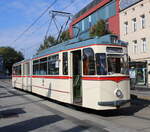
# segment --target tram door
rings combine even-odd
[[[81,50],[76,51],[72,52],[73,63],[72,61],[73,67],[72,66],[73,70],[73,103],[77,105],[82,105],[82,91],[81,82],[82,84],[81,79],[82,72],[81,67],[82,69],[81,60]]]

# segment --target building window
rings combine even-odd
[[[133,43],[133,53],[137,53],[138,49],[137,42],[137,40],[134,40]]]
[[[132,11],[135,11],[135,8],[132,8]]]
[[[124,23],[124,27],[125,35],[129,34],[128,33],[128,22],[126,22]]]
[[[141,29],[144,29],[145,27],[145,15],[142,15],[140,16],[141,20]]]
[[[127,15],[127,12],[124,12],[124,15]]]
[[[136,19],[135,17],[133,20],[132,18],[132,27],[134,33],[137,29],[136,20]]]
[[[109,21],[106,21],[105,26],[106,24],[106,30],[109,31]]]
[[[142,43],[142,52],[146,52],[146,38],[143,38],[141,39]]]
[[[92,21],[91,14],[88,18],[89,22],[89,29],[92,25]]]
[[[143,7],[145,5],[142,4],[139,6]]]
[[[86,30],[85,29],[84,20],[82,20],[82,31]]]

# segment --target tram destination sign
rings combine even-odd
[[[120,0],[120,10],[123,10],[141,1],[143,0]]]
[[[123,53],[123,49],[122,48],[114,47],[107,47],[106,50],[108,53]]]

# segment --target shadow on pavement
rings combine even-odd
[[[14,108],[16,109],[11,109],[0,111],[0,118],[7,118],[18,117],[19,114],[22,114],[27,113],[21,108]]]
[[[34,130],[47,125],[63,120],[64,118],[60,116],[56,115],[48,115],[50,116],[45,116],[39,117],[24,121],[10,125],[3,127],[0,128],[0,132],[11,132],[9,131],[14,132],[26,132]]]
[[[4,86],[0,85],[0,88],[6,88]]]
[[[63,131],[61,132],[79,132],[89,129],[89,127],[82,126],[78,125],[80,126],[77,126],[73,128]]]
[[[149,106],[150,106],[150,101],[143,100],[141,99],[137,99],[136,97],[131,100],[131,105],[130,107],[122,108],[114,110],[94,110],[86,108],[84,108],[76,106],[70,105],[64,105],[72,109],[76,109],[76,110],[88,113],[99,115],[105,117],[121,116],[129,116],[133,115],[137,112]]]
[[[150,105],[150,101],[142,100],[143,99],[138,99],[137,96],[132,95],[131,100],[131,106],[126,108],[122,108],[115,110],[96,110],[85,108],[78,106],[73,105],[61,102],[60,102],[56,100],[51,99],[46,97],[41,96],[34,93],[30,93],[30,94],[37,96],[41,98],[57,104],[67,107],[71,109],[72,109],[88,113],[90,113],[98,115],[105,117],[121,116],[129,116],[133,115],[137,112],[141,110]],[[20,91],[24,91],[22,90],[18,89]],[[25,91],[27,93],[28,93],[30,92]]]

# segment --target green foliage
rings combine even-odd
[[[70,39],[69,30],[65,30],[67,31],[62,32],[60,36],[60,39],[58,40],[54,39],[56,38],[52,36],[50,36],[47,38],[45,38],[43,44],[40,45],[39,49],[38,49],[36,54],[37,54],[43,50],[55,45],[68,40]]]
[[[24,59],[24,58],[23,54],[19,51],[17,51],[14,49],[10,47],[0,47],[0,55],[3,57],[4,61],[4,65],[5,69],[7,69],[11,75],[12,71],[12,65],[15,63],[20,61]]]
[[[60,36],[60,41],[63,42],[68,40],[71,39],[69,32],[69,30],[65,30],[67,31],[62,32]]]
[[[101,20],[99,21],[94,25],[91,27],[90,31],[90,35],[91,37],[98,36],[100,37],[101,36],[108,34],[110,34],[110,30],[109,32],[106,26],[106,21],[105,20]]]
[[[56,40],[53,36],[49,36],[49,37],[44,39],[44,43],[40,45],[39,49],[37,50],[37,54],[41,51],[55,45],[57,41]]]

